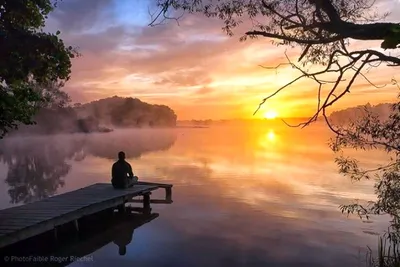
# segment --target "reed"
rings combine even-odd
[[[378,249],[375,257],[372,248],[368,247],[367,258],[367,267],[400,267],[400,258],[399,243],[396,239],[390,238],[386,236],[380,236],[378,240]]]

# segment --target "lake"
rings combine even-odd
[[[119,255],[118,246],[111,242],[91,254],[89,260],[72,263],[71,266],[192,266],[355,266],[364,266],[367,245],[374,249],[378,244],[378,235],[388,228],[387,218],[380,217],[364,222],[355,216],[348,217],[340,212],[339,205],[349,203],[355,199],[374,200],[373,183],[369,181],[353,183],[338,173],[334,160],[334,155],[327,145],[330,133],[325,125],[315,124],[305,129],[291,128],[279,123],[260,122],[210,126],[206,128],[145,129],[119,130],[105,134],[88,134],[10,138],[0,141],[0,209],[23,204],[49,196],[66,192],[99,182],[109,182],[111,166],[120,150],[125,151],[135,173],[141,180],[174,184],[173,193],[174,204],[168,205],[153,205],[153,211],[159,213],[159,217],[135,230],[125,255]],[[366,165],[373,166],[386,158],[383,152],[364,153],[349,151]]]

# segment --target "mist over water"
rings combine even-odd
[[[10,200],[0,202],[0,207],[4,208],[10,206],[27,203],[81,187],[96,182],[110,182],[111,165],[116,158],[117,153],[122,150],[126,152],[130,160],[140,159],[142,155],[154,151],[166,151],[175,143],[176,135],[172,130],[155,130],[143,129],[141,130],[119,130],[112,133],[74,134],[6,138],[0,142],[0,173],[4,179],[6,186],[2,186],[1,190],[7,190]],[[98,177],[88,178],[94,176],[99,170]],[[81,169],[83,173],[73,174]]]
[[[98,182],[109,182],[111,166],[120,150],[125,151],[135,173],[141,180],[174,183],[172,205],[153,205],[153,211],[160,213],[159,217],[135,230],[125,256],[118,255],[118,246],[112,242],[93,253],[94,262],[85,262],[84,265],[109,266],[116,263],[120,266],[339,266],[353,266],[363,261],[367,245],[373,248],[377,246],[377,235],[386,229],[387,218],[374,218],[369,222],[363,222],[355,216],[347,217],[339,212],[338,205],[350,203],[353,199],[374,200],[372,181],[351,183],[349,179],[338,174],[333,155],[327,144],[330,134],[325,126],[317,124],[303,130],[270,123],[220,125],[197,129],[186,128],[117,130],[111,133],[83,134],[9,138],[0,141],[0,179],[5,182],[0,184],[0,208],[19,205],[86,186]],[[386,158],[384,152],[374,152],[374,158],[365,153],[351,151],[366,165],[374,166]],[[75,262],[72,267],[84,264]]]

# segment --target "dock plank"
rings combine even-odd
[[[51,230],[58,226],[98,212],[104,210],[115,207],[125,203],[134,197],[143,195],[160,188],[172,187],[172,185],[141,182],[131,188],[119,190],[113,188],[111,184],[107,183],[99,183],[95,184],[69,192],[54,196],[35,202],[11,208],[0,210],[0,248]]]

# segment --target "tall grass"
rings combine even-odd
[[[400,267],[400,251],[399,242],[394,239],[389,238],[385,236],[383,237],[379,237],[378,242],[378,248],[376,257],[370,247],[368,247],[367,258],[367,267]]]

